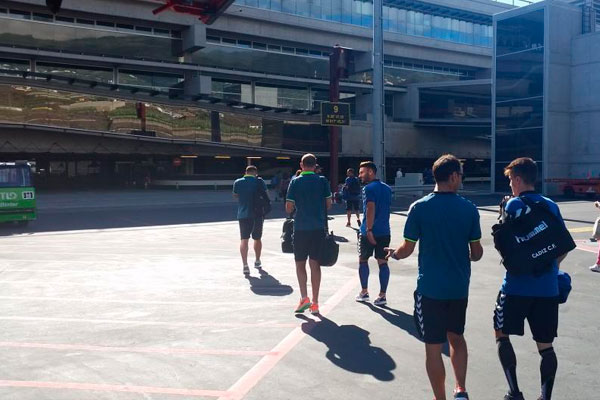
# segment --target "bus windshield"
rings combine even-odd
[[[31,186],[30,170],[29,166],[21,165],[0,165],[0,188],[17,187],[27,187]]]

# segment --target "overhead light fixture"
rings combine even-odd
[[[482,159],[475,159],[476,162],[483,162],[486,160]]]
[[[198,158],[198,155],[181,155],[180,158],[184,158],[193,159]]]
[[[275,158],[278,160],[290,160],[291,158],[292,157],[284,156],[279,156]]]
[[[245,158],[249,159],[260,159],[263,157],[257,156],[250,156]]]
[[[218,155],[213,157],[216,159],[230,159],[231,157],[227,155]]]

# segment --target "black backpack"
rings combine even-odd
[[[283,253],[293,253],[294,249],[293,244],[293,240],[294,220],[291,218],[287,218],[284,222],[282,230],[281,241],[281,247]]]
[[[272,209],[270,200],[265,188],[264,182],[261,177],[257,177],[257,187],[253,197],[253,203],[254,213],[255,217],[263,217],[267,215]]]
[[[553,264],[554,260],[574,249],[576,245],[563,223],[550,209],[545,201],[535,202],[523,196],[519,198],[530,208],[529,212],[524,211],[518,218],[508,218],[503,222],[492,226],[492,232],[495,247],[501,255],[503,264],[510,273],[517,275],[531,274],[538,276],[550,270]]]

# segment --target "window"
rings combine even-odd
[[[85,19],[79,18],[77,18],[77,24],[83,25],[94,26],[95,24],[96,23],[92,20]],[[132,28],[130,29],[133,29],[133,25]]]
[[[154,33],[155,35],[164,36],[170,36],[170,31],[166,29],[154,28]]]
[[[238,39],[237,44],[240,47],[247,48],[251,48],[251,42],[246,40],[239,40]]]
[[[284,53],[295,54],[295,49],[292,47],[288,47],[284,46],[283,45],[282,50]]]
[[[253,48],[256,49],[263,50],[267,50],[267,45],[265,43],[257,42],[253,42],[252,45]]]
[[[150,27],[141,26],[137,26],[135,27],[136,31],[147,32],[152,32],[152,28]]]
[[[10,16],[14,18],[23,19],[31,19],[31,13],[27,11],[25,11],[10,9]]]
[[[234,39],[227,38],[223,37],[222,39],[222,43],[230,45],[237,45],[237,41]]]
[[[54,20],[53,16],[49,14],[35,13],[33,13],[33,20],[37,21],[46,22],[53,22]]]
[[[129,31],[134,30],[134,26],[133,25],[125,24],[119,24],[119,23],[116,25],[118,30],[125,30]]]
[[[100,21],[96,21],[96,25],[102,27],[114,28],[115,27],[115,23],[114,22]]]
[[[281,46],[277,45],[270,45],[269,43],[268,48],[268,50],[271,51],[276,52],[280,52],[282,51]]]
[[[207,42],[212,43],[220,43],[220,37],[216,36],[213,36],[207,35]]]
[[[75,21],[75,19],[70,17],[58,16],[59,15],[55,16],[55,20],[59,22],[66,23],[74,23]]]

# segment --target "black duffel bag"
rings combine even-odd
[[[339,246],[336,242],[332,230],[331,234],[326,232],[325,237],[322,243],[319,260],[321,266],[332,266],[336,264],[338,258],[339,252]]]
[[[535,202],[523,196],[521,201],[530,208],[529,212],[524,211],[518,218],[509,217],[503,222],[492,226],[492,232],[495,247],[501,255],[504,267],[512,274],[519,275],[532,274],[538,276],[551,269],[553,263],[556,259],[574,249],[576,245],[564,224],[550,209],[545,201]]]
[[[283,225],[281,239],[281,247],[283,253],[294,253],[293,239],[294,221],[292,218],[288,218],[284,221]]]

